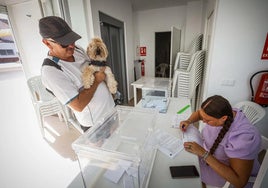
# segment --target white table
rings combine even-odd
[[[170,85],[170,81],[169,78],[151,77],[141,77],[140,79],[130,84],[133,86],[134,92],[134,106],[138,105],[137,104],[137,88],[141,89],[143,87],[151,88],[168,89]]]
[[[200,175],[200,169],[199,164],[198,157],[188,152],[183,149],[176,157],[172,159],[167,156],[161,152],[157,151],[155,160],[150,179],[148,188],[174,188],[172,187],[180,188],[178,187],[185,188],[195,188],[202,187],[201,180],[200,178],[192,178],[176,179],[172,179],[169,170],[169,166],[190,165],[195,165]],[[163,114],[159,112],[156,122],[156,129],[158,128],[180,138],[183,136],[180,130],[171,127],[172,118],[173,118],[177,111],[190,103],[189,99],[185,98],[170,98],[170,102],[169,104],[167,113]],[[191,109],[189,108],[184,113],[191,115]],[[142,108],[140,103],[138,103],[137,108]]]

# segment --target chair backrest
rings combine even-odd
[[[201,82],[202,81],[204,65],[205,61],[205,51],[203,50],[199,50],[201,51],[197,51],[195,54],[193,62],[191,63],[190,64],[187,69],[190,73],[191,78],[190,87],[190,91],[189,95],[191,99],[193,97],[197,87]]]
[[[191,61],[192,55],[196,53],[198,51],[202,50],[202,48],[203,34],[198,34],[195,38],[190,45],[189,49],[185,52],[178,52],[176,56],[175,63],[174,61],[174,66],[172,70],[173,72],[173,76],[175,75],[175,71],[178,69],[188,70],[187,69]]]
[[[185,71],[187,70],[182,70],[178,69],[176,70],[175,70],[172,82],[172,97],[184,97],[188,98],[189,97],[189,93],[190,77],[189,72]]]
[[[175,97],[186,97],[191,99],[193,96],[195,92],[197,86],[201,83],[202,79],[203,72],[205,60],[205,52],[204,50],[200,50],[193,54],[190,61],[189,65],[187,68],[187,70],[183,70],[179,69],[175,70],[173,79],[172,88],[172,96]]]
[[[203,41],[202,43],[203,39],[203,34],[198,34],[195,38],[190,45],[188,50],[187,51],[188,53],[193,54],[198,51],[202,50],[202,45]]]
[[[178,52],[176,57],[174,67],[174,71],[178,69],[188,70],[186,69],[188,68],[191,58],[191,54],[182,52]]]
[[[261,106],[258,104],[251,101],[243,101],[234,105],[234,107],[241,109],[246,116],[253,125],[254,125],[258,122],[264,117],[266,113],[262,106]]]
[[[35,76],[28,79],[27,82],[29,89],[31,93],[32,99],[34,102],[43,101],[49,101],[53,99],[54,97],[53,95],[48,92],[42,83],[40,74],[39,76]]]

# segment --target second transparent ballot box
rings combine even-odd
[[[166,88],[156,88],[146,87],[142,87],[142,107],[147,108],[153,108],[157,110],[161,113],[166,113],[168,108],[169,100],[168,93],[168,89]]]
[[[150,109],[138,109],[130,107],[117,106],[112,112],[107,115],[93,127],[91,128],[77,139],[72,145],[73,148],[77,154],[85,187],[90,188],[101,188],[103,187],[116,188],[120,187],[125,188],[144,188],[148,186],[150,175],[155,157],[156,149],[153,145],[153,140],[152,135],[154,128],[157,111]]]

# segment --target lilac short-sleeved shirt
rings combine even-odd
[[[233,122],[229,130],[225,135],[223,139],[216,150],[214,154],[215,157],[222,162],[228,165],[229,163],[229,158],[238,158],[243,159],[250,160],[254,159],[254,165],[250,176],[256,176],[260,166],[258,160],[258,154],[260,150],[261,142],[261,137],[259,132],[256,127],[252,125],[242,112],[236,109],[232,109],[237,112]],[[205,183],[209,185],[220,187],[224,185],[226,181],[220,176],[211,168],[204,161],[200,160],[201,179]],[[202,129],[202,135],[204,139],[203,147],[207,150],[211,148],[218,134],[222,127],[215,127],[207,125]],[[250,187],[252,186],[248,183],[246,187]]]

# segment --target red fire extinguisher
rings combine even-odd
[[[145,69],[144,60],[145,59],[141,60],[141,76],[144,76],[145,74]]]
[[[262,71],[257,72],[251,77],[250,81],[250,85],[252,93],[252,101],[253,101],[263,106],[268,106],[268,73],[262,75],[260,80],[259,85],[256,93],[254,98],[254,95],[252,83],[252,80],[254,76],[260,73],[267,72],[268,72],[268,70],[264,70]]]

